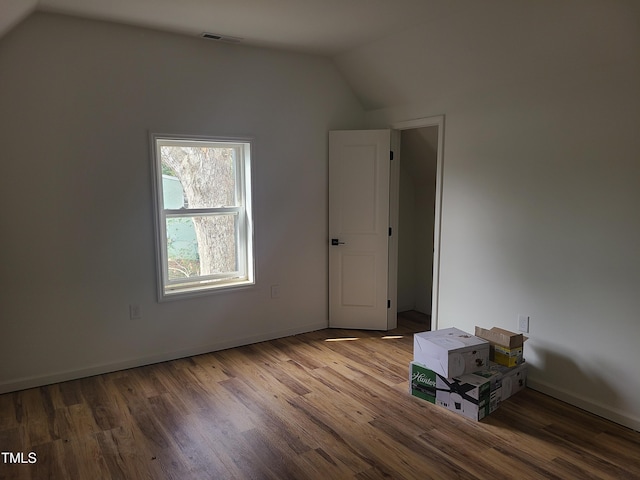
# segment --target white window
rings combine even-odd
[[[198,294],[217,289],[253,284],[253,247],[252,236],[250,162],[251,145],[249,140],[159,135],[152,135],[153,163],[157,245],[159,298],[164,299],[187,294]]]

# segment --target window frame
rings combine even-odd
[[[155,236],[156,250],[156,279],[159,301],[211,294],[232,289],[245,288],[255,284],[255,267],[253,231],[251,156],[253,149],[253,139],[248,137],[228,137],[150,133]],[[231,148],[236,150],[234,162],[235,184],[235,206],[169,209],[164,208],[163,173],[160,151],[164,145],[175,146],[205,146]],[[190,277],[183,280],[169,278],[167,230],[167,218],[190,218],[211,215],[235,216],[236,259],[237,271]]]

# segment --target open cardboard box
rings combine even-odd
[[[475,328],[475,336],[487,340],[490,344],[490,360],[497,363],[508,367],[512,367],[520,364],[524,361],[523,354],[523,345],[527,338],[520,333],[515,333],[498,327],[494,327],[488,330],[477,326]]]
[[[522,347],[526,338],[520,333],[516,333],[497,327],[493,327],[490,329],[486,329],[476,326],[475,329],[475,336],[485,339],[491,343],[496,344],[509,349],[513,349],[518,347]]]

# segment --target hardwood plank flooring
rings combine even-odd
[[[324,479],[550,479],[640,479],[640,434],[529,389],[517,394],[482,422],[474,422],[408,395],[408,365],[412,358],[412,333],[424,330],[424,325],[404,318],[393,332],[369,332],[345,330],[324,330],[209,354],[27,390],[0,395],[0,450],[13,454],[36,455],[36,463],[10,463],[9,453],[0,459],[0,479]]]
[[[431,331],[431,315],[427,314],[414,310],[407,310],[409,311],[398,312],[398,317],[399,321],[410,322],[415,323],[419,323],[423,324],[420,331]]]

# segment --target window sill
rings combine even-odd
[[[160,302],[193,298],[224,293],[230,293],[234,291],[248,289],[256,285],[254,280],[244,280],[212,285],[187,287],[161,292],[159,298]]]

